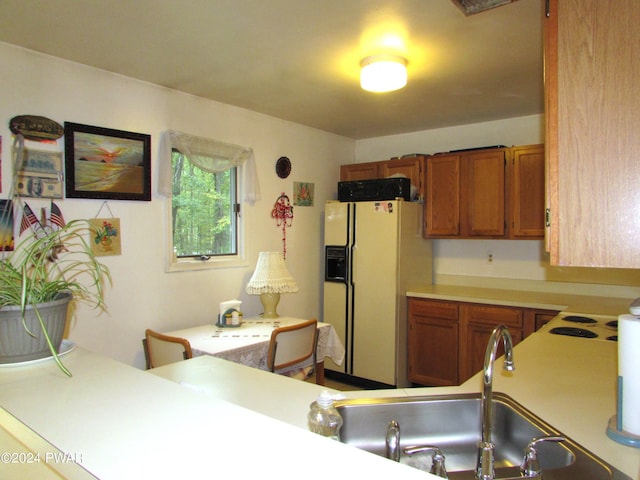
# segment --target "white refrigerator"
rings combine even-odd
[[[407,367],[407,308],[406,291],[432,283],[432,243],[422,237],[423,211],[422,204],[394,200],[390,201],[342,202],[331,201],[325,204],[324,242],[325,252],[325,268],[323,320],[332,324],[346,349],[345,361],[340,366],[326,358],[325,368],[363,382],[399,387],[409,386]]]

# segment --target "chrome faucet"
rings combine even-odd
[[[476,471],[476,480],[492,480],[495,478],[494,463],[494,445],[492,441],[491,435],[493,424],[492,392],[493,386],[493,370],[498,346],[501,339],[503,340],[505,352],[504,369],[511,372],[515,369],[513,359],[513,345],[511,336],[506,326],[500,325],[493,330],[490,337],[485,354],[483,373],[483,381],[481,402],[482,414],[482,437],[478,449],[478,455]]]
[[[386,451],[386,457],[394,461],[399,462],[400,460],[400,427],[397,421],[391,420],[388,425],[385,439]]]

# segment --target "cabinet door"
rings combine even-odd
[[[471,238],[476,237],[503,237],[505,233],[505,155],[503,150],[483,151],[464,155],[463,162],[462,206],[463,210],[463,235]]]
[[[534,327],[536,331],[556,317],[560,313],[557,311],[534,311]]]
[[[508,170],[509,174],[509,238],[515,239],[522,238],[544,238],[544,187],[545,183],[544,172],[544,145],[532,145],[513,148]]]
[[[544,91],[545,113],[545,243],[545,250],[549,252],[554,251],[550,256],[550,264],[557,264],[557,241],[558,237],[557,218],[558,191],[557,186],[558,123],[557,96],[558,92],[557,77],[558,62],[557,53],[557,35],[558,25],[557,4],[556,0],[546,1],[546,10],[544,14],[543,28],[544,56]],[[551,224],[555,224],[555,228],[551,228]]]
[[[442,155],[428,158],[426,171],[425,214],[425,237],[454,237],[460,235],[460,155]]]
[[[523,310],[516,307],[478,305],[472,304],[461,304],[460,309],[461,332],[460,337],[460,362],[459,381],[463,382],[483,369],[486,349],[493,329],[500,324],[506,325],[509,329],[514,346],[523,339]],[[504,353],[503,345],[501,340],[496,359]]]
[[[342,165],[340,167],[340,181],[345,181],[366,180],[379,178],[379,162],[369,162],[369,163]]]
[[[556,315],[540,314],[536,314],[535,319],[535,327],[536,331],[538,330],[547,323],[553,319]]]
[[[402,174],[411,180],[411,184],[415,186],[418,190],[420,198],[424,198],[424,194],[422,182],[424,163],[424,156],[416,156],[380,162],[379,173],[381,178],[385,178],[397,174]]]
[[[640,49],[640,2],[633,0],[606,2],[598,0],[549,0],[549,15],[545,17],[545,44],[547,151],[549,167],[550,236],[549,243],[552,265],[640,268],[640,215],[640,192],[635,181],[640,177],[640,163],[637,157],[640,150],[640,116],[638,112],[638,79],[640,75],[640,63],[637,56]]]
[[[422,385],[435,386],[447,386],[458,385],[458,335],[459,331],[458,318],[458,305],[454,302],[424,300],[411,298],[409,302],[409,329],[408,338],[409,370],[409,381]]]

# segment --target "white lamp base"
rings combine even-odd
[[[264,310],[262,316],[264,318],[278,318],[279,316],[276,311],[276,309],[280,299],[280,293],[262,293],[260,296],[261,301]]]

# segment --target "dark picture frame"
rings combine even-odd
[[[78,198],[151,201],[151,135],[67,122],[64,122],[65,138],[65,186],[67,198]]]

